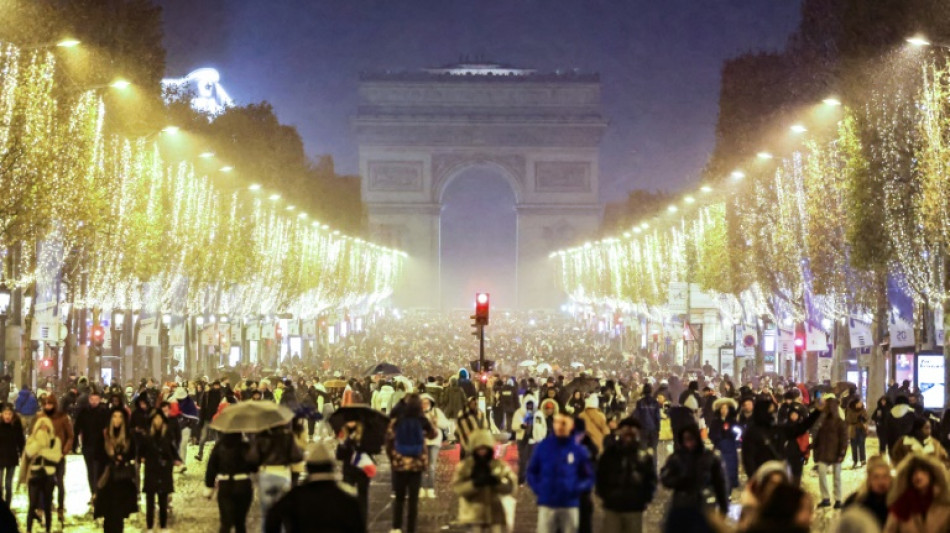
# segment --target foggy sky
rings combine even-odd
[[[180,76],[197,67],[211,66],[220,70],[224,86],[239,104],[269,100],[282,122],[297,126],[309,155],[332,154],[341,172],[357,173],[356,147],[348,122],[355,110],[357,79],[359,71],[410,70],[456,62],[461,54],[481,55],[495,61],[548,71],[573,68],[602,74],[605,117],[611,122],[601,148],[601,198],[606,201],[620,200],[630,188],[679,190],[693,187],[713,145],[721,62],[747,50],[774,50],[781,47],[800,19],[798,0],[316,0],[159,0],[164,9],[168,76]]]

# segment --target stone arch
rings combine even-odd
[[[512,155],[460,154],[437,154],[432,157],[432,202],[442,206],[445,193],[453,181],[466,171],[475,168],[487,168],[498,174],[506,181],[513,193],[516,206],[524,202],[525,191],[524,186],[524,157],[516,154]]]

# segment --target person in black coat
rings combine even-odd
[[[675,435],[677,447],[667,460],[661,471],[660,478],[664,486],[673,490],[670,515],[675,515],[679,509],[690,509],[709,510],[710,500],[715,501],[714,508],[724,516],[728,509],[728,486],[722,462],[718,455],[704,447],[698,425],[692,424],[684,427]]]
[[[728,489],[731,491],[739,486],[738,467],[739,460],[738,453],[738,444],[737,440],[741,432],[736,424],[737,404],[732,398],[721,398],[714,403],[712,417],[708,423],[709,433],[709,439],[722,458],[729,484]]]
[[[250,444],[244,441],[240,433],[222,434],[220,441],[211,451],[205,475],[205,483],[209,498],[213,488],[217,486],[217,500],[219,511],[221,533],[229,533],[233,530],[237,533],[244,533],[246,529],[246,519],[253,497],[253,486],[250,475],[258,470],[259,460]]]
[[[313,443],[308,447],[306,468],[308,474],[305,482],[292,489],[273,505],[264,518],[264,533],[323,533],[327,532],[342,533],[366,533],[366,521],[363,517],[356,498],[351,489],[336,481],[334,473],[334,460],[329,449],[321,443]]]
[[[128,430],[128,425],[125,418],[126,414],[123,407],[111,409],[109,426],[104,432],[104,447],[108,460],[103,476],[100,480],[95,502],[94,518],[103,518],[104,533],[122,533],[124,521],[130,514],[138,512],[138,494],[135,484],[136,469],[134,465],[134,440]]]
[[[620,421],[616,434],[605,440],[604,451],[597,464],[595,492],[602,499],[604,511],[604,519],[601,530],[607,532],[620,531],[620,524],[628,513],[634,513],[632,520],[641,522],[642,530],[642,513],[653,499],[657,485],[657,475],[655,463],[651,454],[642,449],[639,442],[640,423],[635,418],[628,418]]]
[[[203,452],[205,443],[213,437],[213,431],[210,427],[210,423],[217,412],[218,406],[224,397],[224,393],[220,381],[214,381],[202,397],[199,406],[199,452],[195,458],[200,462],[203,458]]]
[[[146,523],[148,529],[152,529],[155,521],[155,507],[157,498],[159,513],[159,527],[163,529],[167,528],[168,502],[168,496],[174,491],[173,468],[181,464],[174,438],[164,415],[159,409],[151,413],[149,433],[144,440],[144,449],[140,455],[144,460],[144,471],[143,490],[146,495]]]
[[[12,496],[15,471],[25,447],[25,436],[21,420],[15,413],[11,404],[3,402],[0,414],[0,481],[3,489],[0,495],[7,504],[12,503]]]
[[[887,396],[885,395],[879,398],[876,406],[871,415],[871,420],[875,424],[876,432],[880,445],[880,453],[887,456],[889,438],[887,434],[886,423],[887,415],[892,406]],[[945,425],[943,421],[940,425],[948,430],[944,433],[950,433],[950,419],[948,419],[948,414],[950,410],[946,410],[944,414]]]
[[[87,470],[87,479],[91,494],[95,496],[97,489],[97,484],[108,460],[104,446],[104,432],[109,423],[110,415],[109,409],[101,403],[101,395],[96,391],[91,391],[88,396],[88,404],[78,410],[74,426],[75,440],[80,443],[83,456]]]
[[[894,446],[904,437],[912,433],[915,421],[917,417],[916,413],[910,404],[906,396],[900,395],[897,398],[893,407],[886,413],[884,425],[887,438],[887,446],[892,458]]]

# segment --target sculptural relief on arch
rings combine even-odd
[[[517,222],[516,288],[518,308],[552,308],[563,301],[547,261],[550,252],[594,235],[602,219],[598,180],[599,145],[606,126],[600,106],[600,84],[598,76],[569,73],[540,74],[535,71],[491,64],[469,63],[416,72],[363,74],[359,87],[359,107],[352,124],[358,141],[363,200],[367,207],[372,240],[401,248],[410,255],[407,272],[394,297],[400,307],[437,307],[441,301],[440,260],[440,221],[443,193],[455,177],[471,167],[487,167],[504,177],[514,193]]]

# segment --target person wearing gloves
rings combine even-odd
[[[429,420],[432,427],[436,429],[436,437],[431,439],[427,438],[425,442],[429,460],[427,470],[423,478],[423,483],[420,492],[420,499],[426,496],[433,500],[436,496],[435,490],[436,470],[439,454],[444,436],[442,432],[450,430],[450,425],[446,416],[436,405],[434,397],[426,393],[420,395],[424,414]]]
[[[258,470],[257,458],[250,444],[244,440],[240,433],[226,433],[221,436],[219,443],[212,448],[205,474],[206,497],[210,498],[217,486],[217,501],[220,519],[220,532],[229,533],[233,530],[237,533],[246,533],[246,519],[253,497],[253,485],[250,477]]]
[[[366,523],[352,489],[338,480],[334,472],[335,462],[331,450],[321,442],[309,443],[306,453],[306,467],[307,475],[303,483],[293,488],[276,502],[263,518],[263,533],[306,533],[311,532],[366,533]]]
[[[458,524],[471,527],[473,532],[483,532],[500,533],[509,530],[502,498],[515,492],[516,477],[505,461],[494,457],[494,439],[488,430],[477,430],[470,437],[471,454],[457,466],[453,477],[452,486],[454,491],[459,497],[459,507]]]
[[[27,532],[32,531],[33,523],[42,513],[42,523],[45,524],[47,533],[51,532],[52,522],[52,497],[58,463],[63,460],[62,449],[62,444],[56,436],[52,421],[46,417],[36,419],[32,432],[26,442],[21,466],[20,483],[26,481],[28,485],[29,505],[27,515]]]
[[[526,393],[522,400],[522,406],[513,415],[514,434],[518,452],[518,482],[519,486],[526,482],[527,468],[535,446],[547,436],[548,432],[545,416],[539,410],[535,410],[535,396]]]

